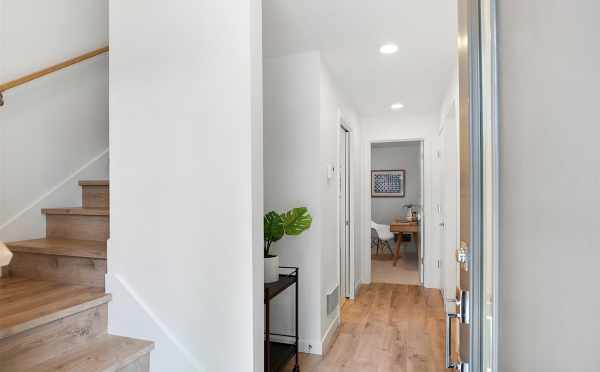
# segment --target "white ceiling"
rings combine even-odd
[[[456,2],[451,0],[263,0],[263,38],[264,56],[269,57],[280,56],[312,50],[321,50],[325,62],[342,92],[358,111],[361,116],[377,118],[403,114],[419,115],[424,114],[438,114],[444,94],[451,80],[456,61]],[[395,55],[381,55],[378,47],[387,42],[396,43],[400,49]],[[402,102],[406,107],[398,112],[391,112],[389,106],[395,102]]]

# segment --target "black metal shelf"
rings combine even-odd
[[[279,372],[291,360],[295,357],[295,364],[293,372],[299,372],[298,349],[298,297],[298,273],[299,269],[296,267],[279,267],[290,272],[281,275],[280,273],[278,282],[270,283],[265,283],[264,288],[265,318],[265,363],[264,372]],[[295,312],[296,316],[295,325],[296,335],[283,335],[270,332],[270,301],[284,291],[295,285]],[[276,336],[282,339],[289,339],[290,343],[270,341],[272,336]]]

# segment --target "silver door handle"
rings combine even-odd
[[[469,324],[470,322],[469,310],[470,302],[470,298],[469,291],[461,290],[460,293],[460,299],[457,303],[459,310],[458,317],[463,324]]]
[[[459,318],[459,314],[453,313],[447,313],[446,322],[446,335],[445,356],[445,360],[446,368],[455,369],[459,366],[452,359],[452,319]]]
[[[469,363],[461,362],[462,361],[456,362],[452,361],[452,327],[451,320],[456,318],[460,319],[462,315],[453,313],[447,313],[446,322],[446,334],[447,336],[446,341],[446,345],[445,360],[447,369],[453,369],[459,372],[470,372]]]

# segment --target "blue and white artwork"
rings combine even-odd
[[[405,197],[405,170],[379,170],[375,171],[372,171],[372,197]]]

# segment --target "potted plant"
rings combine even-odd
[[[265,283],[271,283],[279,280],[279,257],[270,253],[271,247],[273,243],[278,241],[286,235],[293,236],[299,235],[311,227],[312,222],[312,218],[306,207],[299,207],[280,214],[274,211],[267,212],[264,217],[264,265]]]

